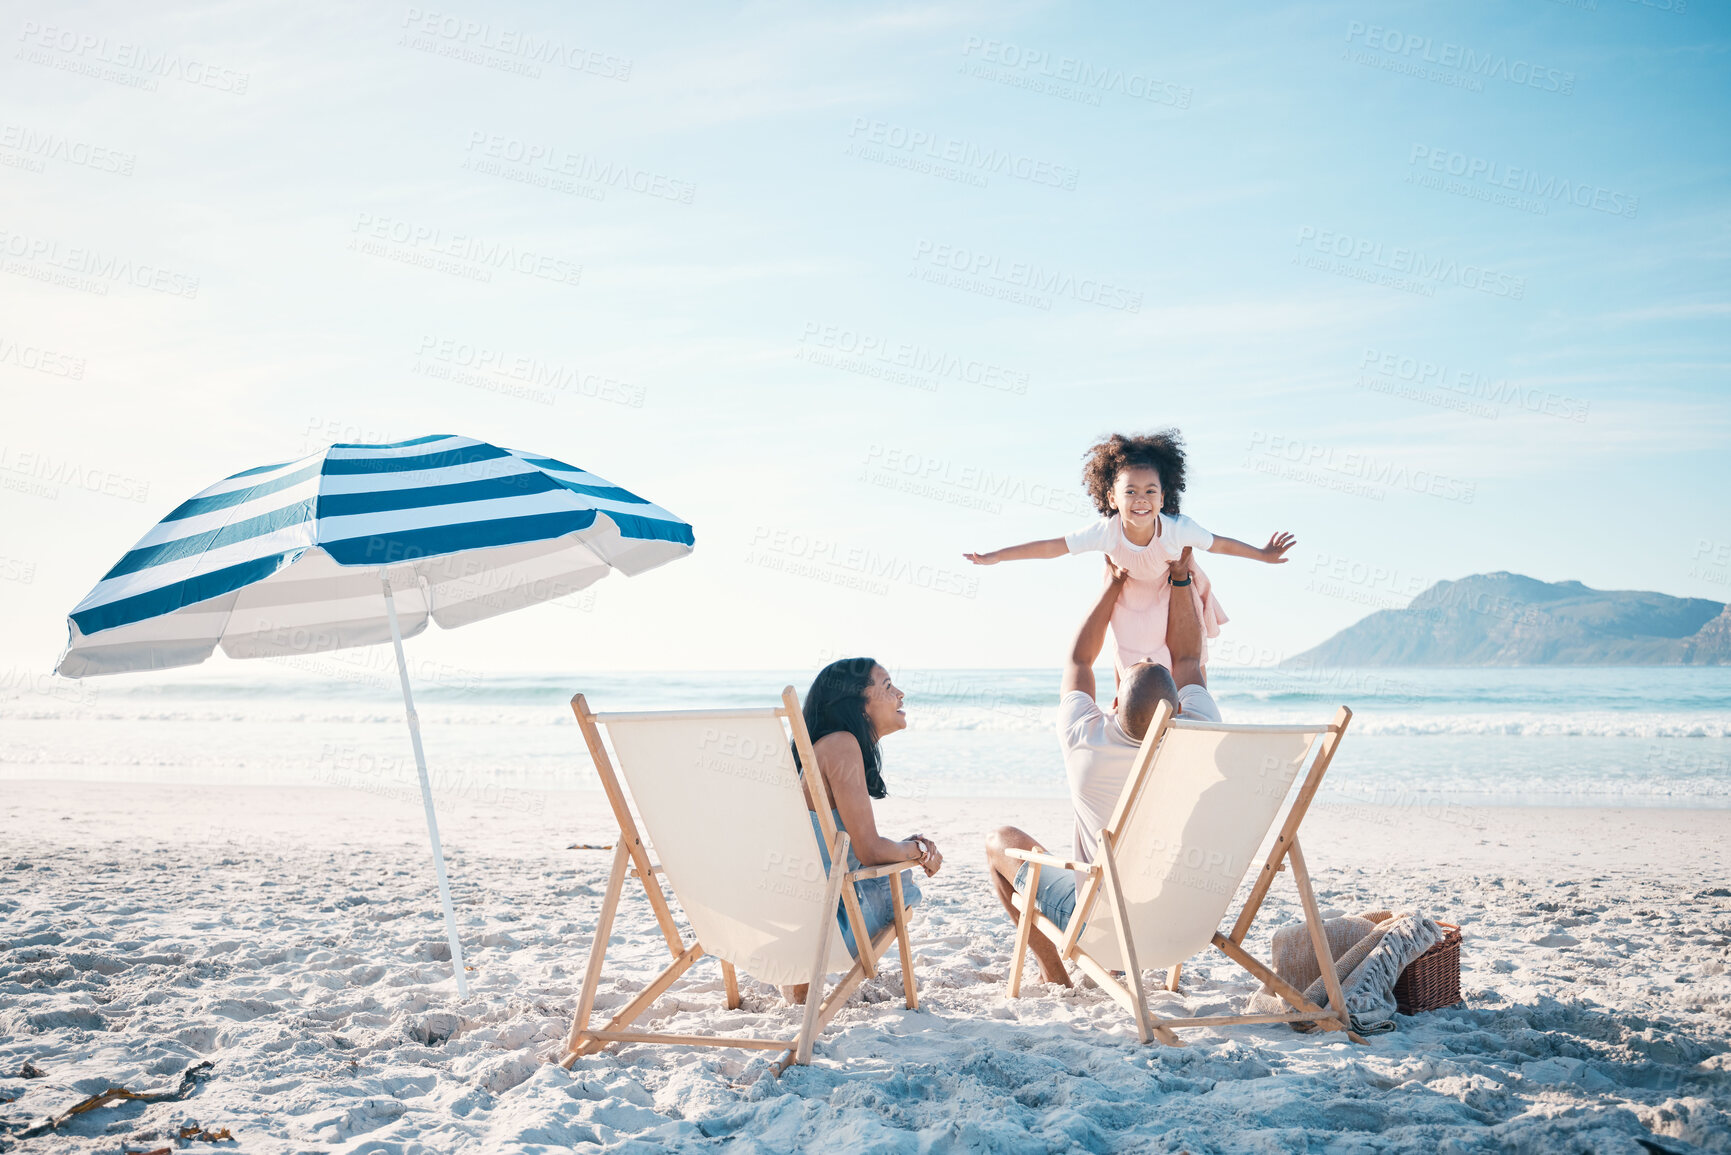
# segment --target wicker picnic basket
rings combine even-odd
[[[1438,921],[1445,932],[1444,938],[1407,966],[1396,981],[1393,990],[1399,1013],[1410,1015],[1452,1006],[1462,1001],[1460,989],[1460,954],[1461,934],[1458,925]]]

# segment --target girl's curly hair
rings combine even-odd
[[[1149,434],[1129,436],[1114,434],[1093,445],[1086,454],[1083,475],[1084,485],[1102,516],[1109,517],[1115,512],[1109,500],[1118,475],[1127,468],[1148,467],[1158,471],[1163,492],[1162,512],[1171,516],[1179,513],[1181,496],[1186,484],[1186,457],[1181,434],[1175,427]]]

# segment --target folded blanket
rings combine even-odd
[[[1380,912],[1327,920],[1323,926],[1353,1029],[1364,1035],[1393,1030],[1396,1004],[1392,988],[1406,966],[1444,937],[1442,927],[1421,912]],[[1283,927],[1274,934],[1273,950],[1276,974],[1300,989],[1309,1001],[1326,1009],[1330,1000],[1304,924]],[[1266,985],[1250,999],[1249,1013],[1280,1013],[1291,1008]],[[1313,1023],[1293,1023],[1295,1030],[1315,1030]]]
[[[1320,971],[1306,926],[1300,923],[1279,928],[1272,938],[1272,960],[1276,973],[1284,980],[1303,992],[1320,978]],[[1390,911],[1376,911],[1324,920],[1323,927],[1331,957],[1338,961],[1350,950],[1375,931],[1377,925],[1390,917]],[[1272,991],[1265,987],[1262,992],[1272,995]]]

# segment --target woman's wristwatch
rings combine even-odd
[[[1193,581],[1193,577],[1187,575],[1182,581],[1172,578],[1170,574],[1168,576],[1169,584],[1176,587],[1183,587],[1191,585]]]

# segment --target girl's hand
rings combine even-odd
[[[1291,534],[1283,531],[1272,536],[1269,542],[1260,552],[1260,559],[1270,564],[1284,564],[1288,559],[1283,555],[1296,544],[1296,538]]]
[[[928,877],[935,875],[941,867],[943,859],[935,844],[931,840],[920,834],[914,834],[909,839],[920,849],[920,856],[917,861]]]
[[[994,565],[999,560],[995,553],[979,553],[965,552],[962,556],[973,564],[980,565]]]

